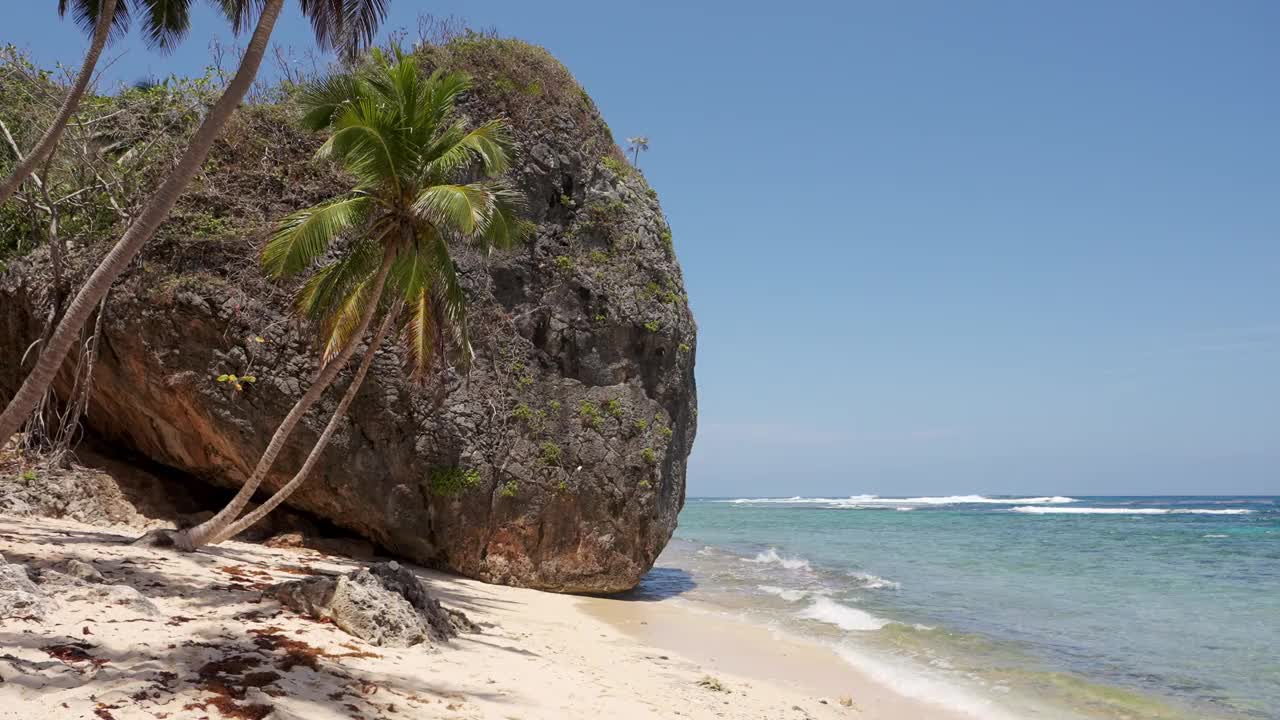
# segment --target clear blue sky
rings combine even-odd
[[[459,16],[545,46],[565,62],[598,102],[618,137],[647,133],[653,146],[641,163],[670,216],[699,326],[700,433],[689,474],[694,495],[1038,493],[1280,493],[1280,42],[1280,4],[1268,0],[1077,2],[656,1],[643,3],[394,0],[390,27],[413,25],[419,12]],[[110,82],[196,70],[207,62],[210,28],[225,26],[202,8],[196,33],[170,58],[149,54],[132,41],[106,75]],[[28,46],[44,61],[78,62],[82,38],[48,9],[7,16],[2,40]],[[293,7],[278,34],[282,43],[305,46],[307,31]]]

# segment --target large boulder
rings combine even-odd
[[[345,527],[405,558],[489,581],[571,592],[616,592],[635,586],[670,538],[685,496],[685,468],[697,426],[694,365],[696,334],[669,228],[653,191],[622,155],[594,105],[565,69],[543,50],[517,41],[470,36],[418,51],[423,66],[465,70],[477,78],[462,107],[471,121],[507,116],[521,148],[513,177],[524,191],[538,232],[525,248],[488,258],[461,246],[454,251],[467,292],[477,356],[468,374],[442,370],[423,387],[410,384],[389,344],[377,357],[345,425],[290,505]],[[87,426],[110,443],[214,484],[236,487],[245,480],[281,419],[305,389],[318,364],[306,329],[290,318],[290,290],[263,281],[255,260],[272,220],[350,187],[332,167],[311,159],[322,138],[298,131],[289,105],[247,105],[211,155],[206,171],[110,295]],[[25,372],[21,354],[39,336],[49,305],[49,262],[40,250],[0,276],[0,398],[11,392]],[[275,490],[300,466],[350,377],[347,373],[293,435],[264,486]],[[83,278],[119,228],[74,242],[69,264],[76,278]],[[216,378],[231,373],[256,377],[239,391]],[[61,394],[70,391],[70,363],[57,381]]]

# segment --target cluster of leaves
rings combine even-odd
[[[480,484],[480,475],[477,470],[473,469],[448,466],[434,467],[429,472],[430,487],[434,495],[445,497],[451,497],[456,496],[475,487]]]
[[[238,376],[234,374],[223,374],[216,377],[216,382],[221,383],[225,383],[238,392],[242,392],[245,384],[252,384],[256,383],[256,377],[252,375]]]

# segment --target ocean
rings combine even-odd
[[[1013,718],[1209,720],[1280,719],[1280,497],[896,497],[856,496],[845,498],[693,498],[685,505],[675,537],[635,594],[646,599],[667,597],[829,643],[846,662],[912,695],[927,697],[987,720]]]

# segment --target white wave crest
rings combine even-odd
[[[753,558],[744,558],[743,562],[749,562],[765,564],[776,564],[790,570],[802,570],[807,571],[811,570],[811,566],[808,560],[796,557],[784,557],[779,554],[775,548],[769,548],[769,550],[759,553]]]
[[[790,589],[768,585],[760,585],[756,588],[761,591],[778,597],[789,602],[796,602],[801,600],[808,596],[808,592],[802,590]]]
[[[813,620],[833,625],[847,631],[872,631],[879,630],[891,622],[861,610],[844,605],[827,598],[820,597],[814,600],[810,606],[800,613],[799,617]]]
[[[931,496],[900,498],[887,498],[874,495],[858,495],[845,498],[800,497],[782,498],[740,498],[716,502],[739,504],[754,504],[822,505],[830,507],[867,508],[879,506],[922,506],[935,506],[967,504],[1020,505],[1053,505],[1077,502],[1075,498],[1060,496],[1024,497],[1016,498],[996,498],[979,495]]]
[[[1030,506],[1019,506],[1011,509],[1012,512],[1041,515],[1056,514],[1135,515],[1161,515],[1178,514],[1201,515],[1240,515],[1253,513],[1251,509],[1193,509],[1171,508],[1114,508],[1080,507],[1065,508]]]
[[[886,589],[897,590],[901,588],[901,583],[894,581],[885,579],[870,573],[860,572],[851,572],[847,574],[859,583],[862,588],[867,589]]]

